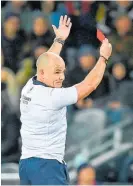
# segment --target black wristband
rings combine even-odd
[[[60,38],[56,38],[55,37],[54,42],[57,42],[63,45],[64,45],[65,41]]]
[[[101,55],[100,56],[101,58],[102,56],[105,60],[106,66],[107,64],[108,59]]]

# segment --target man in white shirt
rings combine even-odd
[[[62,88],[62,84],[65,78],[64,74],[65,70],[65,64],[63,60],[59,55],[63,45],[70,32],[72,24],[70,20],[67,16],[61,16],[58,29],[53,24],[53,27],[56,37],[53,44],[49,50],[45,53],[40,56],[37,61],[37,73],[34,77],[29,80],[23,89],[21,95],[21,101],[20,105],[22,128],[21,126],[22,148],[22,154],[20,162],[19,170],[20,180],[20,184],[29,185],[69,185],[69,178],[67,169],[66,165],[63,160],[64,156],[66,135],[67,126],[66,115],[66,106],[74,104],[79,100],[84,98],[90,94],[98,86],[102,79],[105,69],[107,61],[111,54],[112,50],[111,44],[109,43],[107,39],[103,41],[102,45],[100,49],[100,56],[98,61],[94,68],[86,77],[82,82],[72,87],[66,88]]]

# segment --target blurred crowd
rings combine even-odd
[[[80,101],[73,106],[68,107],[68,127],[77,119],[79,123],[90,121],[91,124],[95,124],[98,120],[101,126],[100,130],[111,125],[114,125],[121,121],[125,118],[131,116],[132,118],[133,108],[133,23],[133,1],[127,1],[58,1],[2,1],[1,20],[2,24],[1,39],[1,92],[2,98],[1,102],[2,122],[2,145],[1,147],[2,163],[9,162],[19,162],[21,142],[19,131],[21,124],[19,118],[20,114],[19,107],[19,102],[21,90],[29,78],[31,78],[36,72],[36,60],[41,54],[47,51],[52,44],[55,36],[51,25],[53,24],[57,26],[61,15],[66,15],[70,16],[72,23],[72,27],[70,35],[65,44],[61,53],[61,55],[65,61],[67,69],[66,75],[66,79],[64,83],[65,87],[71,86],[83,80],[88,73],[94,66],[99,56],[99,49],[100,43],[96,37],[96,28],[98,27],[107,37],[112,44],[113,48],[113,53],[109,61],[102,81],[98,88],[90,95],[85,99]],[[90,174],[95,177],[94,169],[89,167]],[[80,176],[86,174],[83,170],[78,179],[81,180]],[[96,121],[92,119],[96,117]]]

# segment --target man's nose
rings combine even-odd
[[[64,74],[61,74],[60,76],[60,80],[64,80],[65,78]]]

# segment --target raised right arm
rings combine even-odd
[[[105,39],[103,42],[101,47],[100,48],[100,55],[99,59],[97,63],[93,69],[91,71],[85,78],[81,83],[75,85],[75,86],[77,90],[78,96],[78,100],[82,99],[86,97],[97,88],[101,81],[103,77],[105,71],[106,65],[106,60],[107,58],[107,61],[110,56],[112,51],[112,47],[108,40],[109,39]]]

